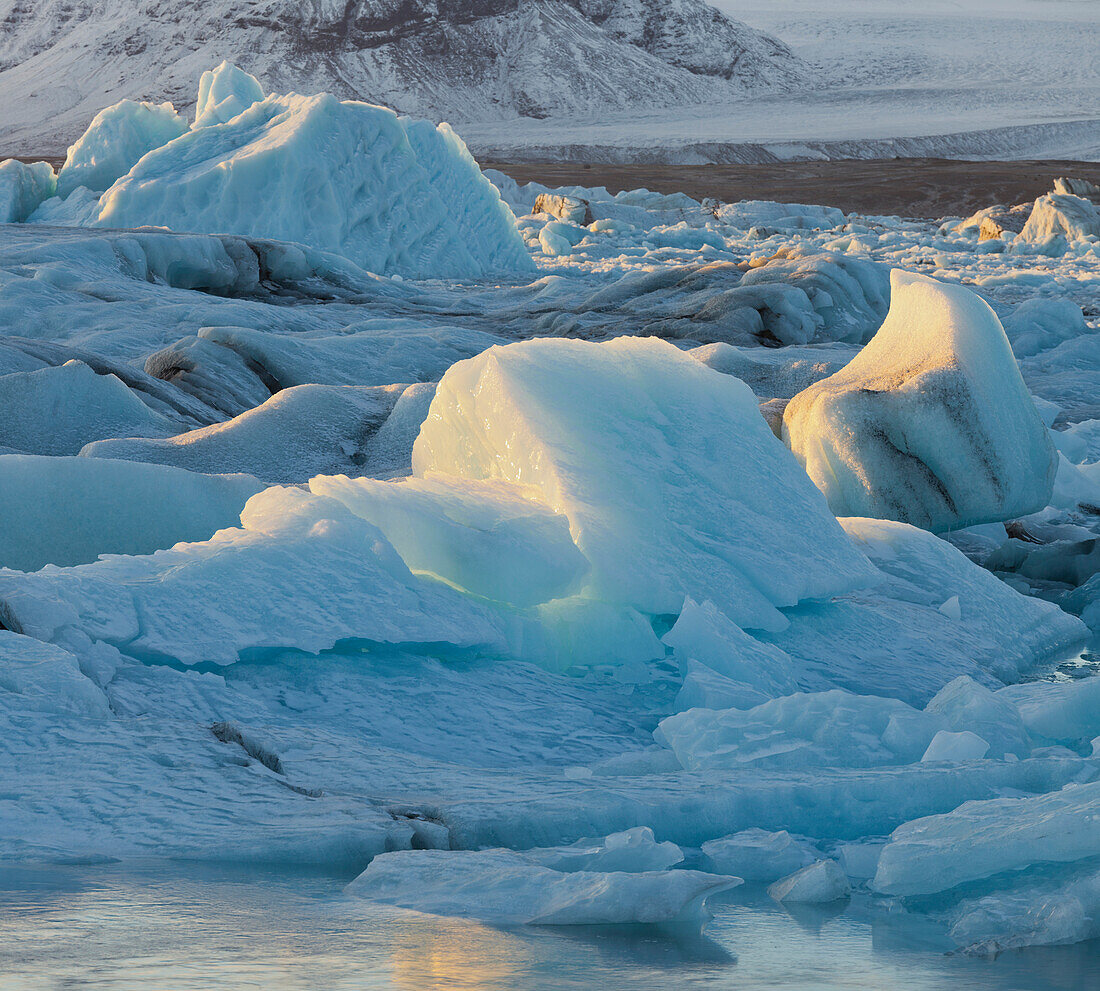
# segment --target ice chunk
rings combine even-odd
[[[236,662],[241,655],[290,648],[314,654],[346,639],[392,643],[427,643],[503,650],[504,642],[496,615],[447,586],[412,575],[378,529],[350,513],[343,505],[296,488],[270,488],[248,500],[238,529],[223,529],[206,542],[183,544],[142,557],[108,557],[95,563],[28,574],[0,571],[0,607],[5,624],[43,640],[60,643],[101,640],[135,657],[164,659],[187,665]]]
[[[878,892],[903,896],[933,894],[969,882],[1042,863],[1062,863],[1100,856],[1100,781],[1035,796],[967,802],[950,813],[914,820],[897,828],[884,848],[872,886]]]
[[[788,284],[805,292],[821,325],[814,333],[814,340],[864,343],[877,331],[887,314],[890,297],[889,269],[879,263],[835,252],[817,250],[796,245],[783,248],[745,274],[741,284],[744,289],[773,284]]]
[[[704,908],[707,895],[736,886],[740,880],[692,871],[609,873],[584,871],[565,873],[534,865],[512,850],[454,851],[424,850],[388,853],[376,857],[362,874],[347,886],[347,893],[373,901],[435,914],[473,918],[500,925],[589,925],[683,923],[698,926],[707,918]]]
[[[52,167],[46,162],[24,163],[13,158],[0,162],[0,223],[24,223],[41,203],[55,194],[57,181]]]
[[[716,214],[718,221],[743,229],[764,225],[777,228],[794,229],[832,229],[843,225],[847,221],[844,212],[832,207],[759,200],[748,200],[735,203],[722,204]]]
[[[760,642],[737,627],[709,601],[698,604],[688,597],[673,628],[661,639],[673,649],[682,669],[688,674],[695,672],[694,683],[706,678],[699,668],[716,673],[721,679],[726,697],[733,695],[735,699],[720,707],[750,708],[770,698],[791,693],[795,688],[794,661],[779,648]],[[695,667],[688,667],[691,661],[696,661]]]
[[[479,330],[459,327],[424,328],[420,321],[388,320],[379,326],[351,324],[338,334],[281,335],[254,329],[230,327],[207,327],[200,330],[199,337],[235,351],[254,367],[260,369],[278,389],[309,384],[373,386],[438,380],[453,362],[474,356],[496,344],[504,343],[502,338]]]
[[[1094,676],[1076,681],[1059,683],[1033,682],[1010,686],[996,692],[996,699],[1010,702],[1018,712],[1029,732],[1042,740],[1083,748],[1087,753],[1089,741],[1100,734],[1100,677]]]
[[[570,595],[587,569],[587,562],[574,545],[565,516],[558,515],[511,483],[435,477],[388,482],[359,478],[318,476],[309,481],[312,493],[334,498],[357,515],[378,526],[412,571],[426,573],[473,594],[523,607]]]
[[[208,476],[157,465],[74,457],[0,456],[0,504],[4,505],[0,526],[0,567],[33,572],[47,564],[66,566],[95,561],[100,554],[146,554],[185,540],[204,540],[221,528],[236,526],[246,501],[263,487],[256,479],[242,475]]]
[[[884,843],[878,839],[839,844],[835,851],[839,863],[850,880],[866,881],[874,876]]]
[[[41,712],[57,714],[70,713],[107,719],[111,714],[106,695],[92,680],[83,674],[74,655],[56,646],[0,629],[0,710],[9,707],[22,713]]]
[[[1031,748],[1026,729],[1017,708],[1010,702],[976,682],[973,678],[964,675],[955,679],[939,691],[926,707],[925,711],[942,717],[951,729],[961,733],[967,731],[977,735],[986,745],[990,758],[1000,758],[1007,754],[1023,757],[1029,753]]]
[[[1100,237],[1100,213],[1093,202],[1081,196],[1054,192],[1036,199],[1031,213],[1019,236],[1017,241],[1030,242],[1042,242],[1054,236],[1061,236],[1070,242],[1087,237]]]
[[[787,625],[778,607],[851,589],[873,579],[873,571],[850,543],[758,413],[755,398],[746,386],[703,366],[664,341],[622,338],[603,344],[547,338],[493,349],[450,368],[441,382],[413,451],[414,473],[440,472],[477,479],[499,478],[533,487],[553,510],[568,517],[574,540],[592,565],[585,594],[653,614],[678,614],[686,595],[710,599],[740,627],[778,629]]]
[[[188,121],[176,113],[172,103],[157,104],[124,100],[99,112],[84,133],[68,151],[66,160],[57,177],[57,194],[64,198],[81,186],[100,193],[108,189],[121,177],[125,176],[144,155],[169,143],[187,131]]]
[[[769,895],[778,902],[819,904],[832,902],[847,898],[851,895],[851,887],[848,878],[836,861],[830,860],[820,860],[775,883],[768,888]]]
[[[922,707],[948,681],[964,673],[993,686],[1017,680],[1053,652],[1081,645],[1089,634],[1083,623],[1051,603],[1018,592],[973,563],[948,542],[915,527],[890,521],[850,518],[841,521],[846,531],[884,576],[883,584],[821,604],[813,604],[787,611],[791,626],[781,633],[760,636],[785,650],[796,662],[802,684],[812,688],[839,686],[858,693],[888,694]],[[960,598],[960,621],[948,621],[939,608],[947,595]]]
[[[1028,394],[1002,328],[988,304],[967,289],[894,270],[890,314],[874,339],[842,370],[793,397],[783,415],[783,437],[839,516],[864,516],[901,520],[935,531],[1006,519],[1036,511],[1048,503],[1053,486],[1057,454]]]
[[[388,416],[405,387],[400,385],[379,387],[304,385],[280,391],[261,405],[227,421],[187,432],[166,440],[111,440],[87,445],[82,455],[172,465],[197,472],[250,474],[268,482],[304,482],[317,473],[355,472],[367,460],[362,448]]]
[[[788,346],[781,348],[740,347],[721,342],[695,347],[688,352],[694,358],[722,373],[732,375],[744,381],[760,399],[775,398],[788,399],[818,381],[835,373],[845,366],[859,350],[855,346],[841,344],[829,345]]]
[[[1051,879],[1022,879],[1006,889],[999,889],[982,897],[964,900],[951,911],[952,926],[948,936],[968,953],[992,956],[1004,950],[1027,946],[1069,944],[1100,936],[1100,871],[1086,869],[1070,876]]]
[[[921,759],[923,761],[941,761],[956,762],[983,759],[990,749],[988,742],[979,736],[969,731],[953,732],[941,729],[935,736]]]
[[[495,188],[482,176],[458,138],[448,131],[434,139],[409,131],[388,109],[357,102],[340,102],[331,95],[303,96],[268,96],[219,126],[198,127],[146,156],[103,195],[96,225],[109,227],[164,226],[175,230],[244,234],[296,242],[340,254],[373,273],[411,277],[477,278],[495,272],[529,272],[534,268],[509,210],[501,203]]]
[[[819,693],[800,693],[776,699],[749,710],[730,709],[722,711],[695,709],[662,719],[655,736],[670,745],[685,769],[731,769],[749,767],[797,769],[837,765],[855,767],[909,763],[918,759],[942,724],[936,717],[925,714],[896,699],[857,696],[838,690]]]
[[[536,848],[522,851],[522,856],[533,863],[556,871],[623,872],[634,873],[666,870],[683,861],[683,853],[677,845],[670,842],[657,842],[650,827],[635,827],[622,832],[611,834],[602,839],[582,839],[571,845],[551,848]],[[724,874],[735,872],[719,871]]]
[[[793,873],[815,862],[821,856],[812,845],[791,835],[785,830],[773,832],[757,828],[751,828],[734,834],[705,842],[701,849],[716,874],[740,876],[743,880],[769,883]]]
[[[167,437],[184,429],[182,424],[154,411],[114,375],[100,375],[82,361],[72,360],[62,365],[0,376],[0,407],[6,412],[0,424],[0,445],[33,454],[76,455],[85,444],[104,438],[119,437]]]
[[[1081,308],[1068,298],[1063,297],[1051,298],[1038,297],[1026,300],[1017,305],[1003,321],[1004,330],[1018,359],[1026,358],[1055,347],[1064,341],[1090,333]]]
[[[200,79],[193,129],[228,122],[242,112],[263,99],[265,95],[259,81],[230,62],[224,60],[216,69],[204,71]]]

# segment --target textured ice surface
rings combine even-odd
[[[449,643],[461,646],[498,643],[501,635],[484,609],[443,585],[414,577],[380,531],[336,502],[295,489],[275,487],[256,495],[244,506],[241,528],[222,530],[207,542],[180,545],[145,557],[115,557],[69,569],[50,569],[28,576],[0,571],[0,595],[8,624],[47,641],[81,644],[89,637],[139,656],[191,664],[236,662],[242,653],[288,647],[315,653],[348,638],[391,643]],[[303,594],[312,585],[318,598],[302,609]],[[211,597],[212,589],[223,589],[225,594]]]
[[[441,382],[413,451],[414,472],[434,471],[477,479],[496,478],[531,486],[554,510],[568,517],[574,540],[591,564],[586,594],[653,613],[678,613],[686,595],[709,599],[741,626],[776,630],[787,626],[777,607],[845,591],[868,581],[874,573],[854,549],[757,412],[755,399],[746,387],[699,364],[662,341],[621,338],[606,344],[540,340],[494,349],[451,368]]]
[[[66,566],[93,562],[102,554],[145,554],[181,541],[206,539],[222,528],[236,526],[246,501],[263,487],[256,479],[244,475],[209,476],[156,465],[100,459],[0,455],[0,496],[4,517],[0,532],[0,567],[33,572],[47,564]]]
[[[523,857],[538,865],[558,871],[638,872],[659,871],[673,867],[684,860],[683,852],[671,842],[657,842],[650,827],[640,826],[602,838],[580,840],[571,845],[548,848],[539,848],[522,851]],[[737,873],[723,870],[715,872],[725,875]]]
[[[1050,498],[1055,464],[1054,449],[1029,397],[1000,324],[986,303],[969,291],[897,271],[893,275],[890,315],[871,343],[841,371],[795,396],[784,411],[783,436],[838,515],[896,519],[937,531],[1023,515],[1041,509]]]
[[[575,925],[680,923],[698,926],[705,920],[705,896],[740,884],[739,879],[688,871],[626,873],[589,871],[561,872],[534,865],[511,850],[460,851],[416,850],[379,855],[346,889],[353,896],[425,912],[473,918],[503,925]]]
[[[805,684],[816,689],[838,685],[860,695],[870,692],[892,696],[922,706],[947,682],[964,673],[990,685],[1014,681],[1052,653],[1080,645],[1089,634],[1083,623],[1049,603],[1021,594],[975,564],[947,542],[914,526],[886,521],[852,518],[842,520],[845,530],[885,577],[879,585],[822,603],[787,611],[789,629],[765,637],[797,661]],[[948,598],[959,598],[959,621],[951,620],[939,608]]]

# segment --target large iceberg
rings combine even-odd
[[[237,70],[224,66],[202,80],[198,120],[190,131],[164,108],[135,109],[122,104],[104,111],[74,149],[62,177],[66,185],[80,183],[105,189],[93,221],[98,226],[126,228],[154,225],[181,231],[242,234],[297,242],[337,253],[374,273],[419,278],[476,278],[496,273],[526,273],[534,269],[511,212],[451,129],[400,118],[387,108],[337,99],[329,94],[256,97],[260,92]],[[105,146],[111,157],[91,171],[95,156],[81,148]]]
[[[499,479],[528,486],[568,521],[574,540],[591,565],[584,594],[653,614],[678,614],[686,596],[711,600],[741,627],[779,630],[787,625],[778,608],[847,591],[873,580],[873,570],[851,544],[814,489],[760,417],[752,392],[736,380],[712,371],[666,343],[652,339],[620,338],[605,344],[543,339],[493,349],[452,367],[442,379],[412,453],[415,474],[434,472],[475,479]]]
[[[1051,495],[1057,455],[1022,379],[1004,331],[989,305],[969,290],[896,270],[892,275],[891,307],[886,321],[871,342],[845,368],[793,397],[783,415],[783,437],[838,515],[885,518],[911,523],[936,532],[1025,515],[1045,507]]]

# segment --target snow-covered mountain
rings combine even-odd
[[[591,114],[686,104],[719,103],[759,90],[789,90],[807,81],[809,70],[783,43],[730,18],[698,0],[201,0],[152,5],[141,0],[0,0],[0,90],[5,106],[0,118],[0,149],[7,152],[56,153],[80,133],[97,110],[122,98],[171,100],[180,108],[190,105],[201,70],[227,57],[260,77],[272,90],[320,91],[387,104],[403,112],[456,121]]]

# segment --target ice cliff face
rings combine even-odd
[[[129,0],[51,0],[33,7],[22,0],[0,0],[0,90],[9,109],[0,136],[5,151],[62,152],[98,109],[121,98],[169,100],[189,110],[200,70],[229,57],[279,90],[330,91],[341,97],[385,104],[403,112],[455,121],[602,112],[726,100],[754,89],[794,87],[805,78],[805,66],[781,42],[730,19],[699,0],[310,0],[306,3],[272,0],[156,6]]]

